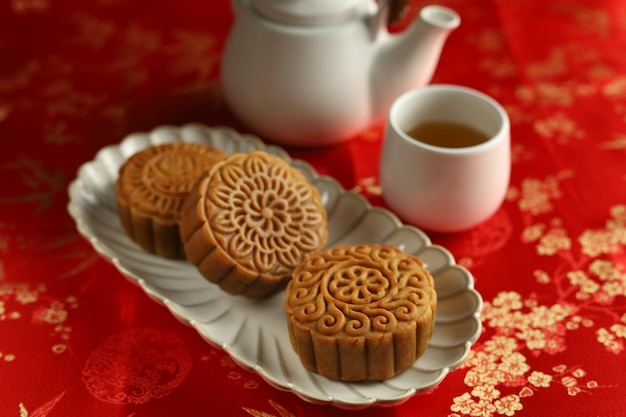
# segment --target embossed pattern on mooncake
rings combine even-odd
[[[418,257],[406,254],[394,246],[365,244],[352,246],[340,246],[313,255],[295,269],[287,288],[284,306],[286,311],[291,344],[306,368],[331,379],[345,381],[382,380],[389,378],[411,366],[425,350],[434,327],[437,299],[432,277]]]
[[[324,247],[327,240],[327,217],[318,191],[299,171],[280,158],[260,150],[246,154],[238,153],[217,164],[211,172],[202,178],[186,203],[181,228],[181,234],[188,260],[193,263],[207,280],[219,284],[222,289],[230,294],[256,298],[265,296],[280,288],[279,284],[290,278],[293,268],[310,253]]]
[[[147,251],[168,258],[184,258],[178,225],[183,203],[195,182],[218,161],[226,156],[221,150],[199,143],[168,143],[148,147],[134,154],[120,167],[119,176],[115,184],[117,196],[118,209],[123,227],[129,237]]]

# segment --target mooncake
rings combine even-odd
[[[173,142],[164,144],[150,146],[134,154],[121,165],[115,185],[117,204],[122,227],[130,238],[146,251],[167,258],[185,258],[178,227],[183,203],[196,181],[218,161],[226,156],[220,149],[199,143]]]
[[[433,279],[420,258],[405,253],[396,247],[388,245],[363,244],[350,246],[338,246],[312,255],[296,267],[286,289],[284,305],[291,344],[305,368],[333,380],[346,381],[376,381],[390,378],[411,366],[425,351],[434,328],[437,300]]]
[[[215,165],[212,170],[199,180],[186,201],[182,213],[180,231],[187,259],[196,266],[201,275],[209,281],[218,285],[228,294],[256,298],[264,297],[284,288],[284,284],[291,276],[293,269],[311,253],[324,247],[328,239],[327,216],[318,191],[301,172],[290,166],[283,158],[258,150],[247,153],[235,153]]]

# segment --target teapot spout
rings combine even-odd
[[[437,65],[441,52],[449,34],[460,25],[460,16],[452,9],[436,5],[424,7],[420,12],[418,19],[402,33],[379,38],[380,43],[372,65],[371,79],[372,103],[372,115],[375,120],[383,120],[394,99],[406,91],[428,84],[431,80]]]

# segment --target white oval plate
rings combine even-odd
[[[209,342],[222,348],[239,364],[258,373],[273,386],[290,391],[310,402],[331,404],[344,409],[359,409],[374,405],[396,405],[414,394],[432,389],[440,383],[449,372],[462,364],[481,331],[480,311],[482,307],[482,297],[473,287],[474,282],[471,273],[455,263],[453,256],[443,247],[432,244],[426,234],[414,227],[402,224],[395,215],[384,209],[374,208],[360,195],[343,189],[334,179],[318,175],[307,162],[291,159],[283,148],[266,145],[254,136],[239,134],[228,128],[211,128],[196,123],[180,127],[162,126],[150,132],[129,135],[118,145],[107,146],[99,151],[93,160],[81,166],[76,179],[70,184],[68,211],[75,221],[80,232],[100,254],[113,263],[123,275],[139,285],[151,298],[164,305],[181,321],[192,326]],[[421,257],[434,277],[438,300],[435,329],[426,352],[408,370],[384,382],[346,383],[332,381],[305,369],[290,345],[283,308],[284,292],[262,300],[253,300],[228,295],[201,277],[195,268],[186,261],[169,260],[144,252],[126,236],[118,219],[114,186],[120,165],[134,153],[148,146],[172,141],[201,142],[223,149],[227,154],[261,149],[280,156],[302,171],[319,190],[329,218],[329,245],[368,243],[392,244],[407,252]]]

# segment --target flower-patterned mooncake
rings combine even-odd
[[[134,154],[120,167],[115,186],[118,210],[123,228],[128,236],[146,251],[168,258],[185,258],[178,227],[183,203],[196,181],[218,161],[227,157],[220,149],[199,143],[172,142],[164,144],[150,146]]]
[[[225,292],[250,298],[264,297],[278,290],[289,279],[294,268],[311,253],[324,247],[328,239],[327,216],[318,191],[301,172],[289,165],[285,160],[262,151],[254,151],[249,153],[235,153],[215,165],[211,171],[200,179],[184,205],[180,229],[187,258],[208,281],[218,284]]]
[[[287,315],[288,329],[292,346],[306,368],[333,380],[350,381],[372,381],[388,379],[410,367],[425,351],[434,328],[437,300],[433,279],[420,258],[405,253],[396,247],[389,245],[364,244],[351,246],[339,246],[314,254],[294,269],[292,281],[287,286],[284,307]]]

